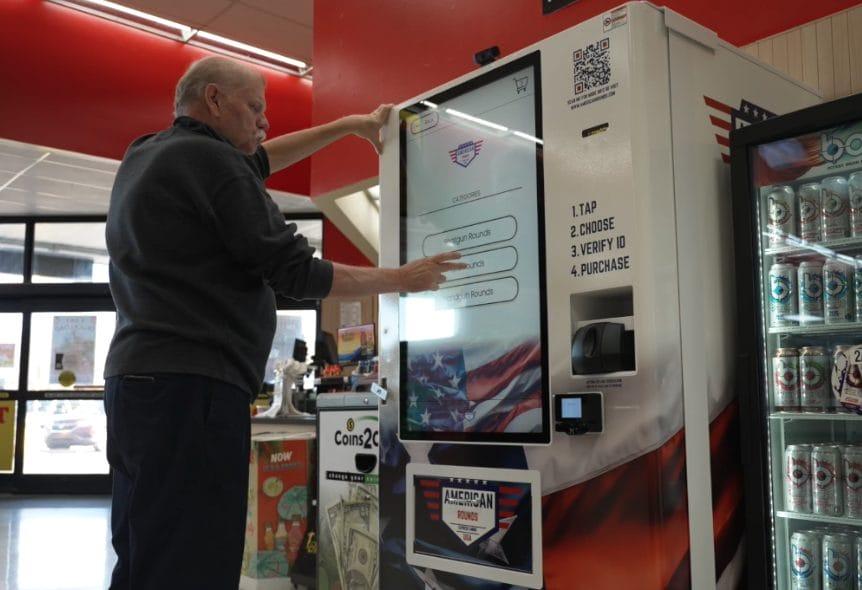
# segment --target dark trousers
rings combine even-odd
[[[111,590],[157,590],[176,589],[237,590],[239,582],[246,520],[250,442],[249,396],[238,387],[204,376],[172,374],[109,377],[106,382],[107,456],[113,472],[112,541],[118,560],[112,576]]]

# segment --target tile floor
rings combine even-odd
[[[29,497],[19,496],[0,496],[0,588],[7,590],[94,590],[107,588],[115,558],[110,542],[110,499],[106,497],[82,497],[54,496]]]

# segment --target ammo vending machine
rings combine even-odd
[[[818,95],[722,41],[712,32],[669,10],[630,2],[397,105],[391,118],[381,161],[380,262],[386,268],[444,251],[459,251],[468,268],[450,273],[438,292],[380,297],[380,369],[390,395],[380,406],[380,587],[386,589],[458,588],[639,589],[737,587],[744,569],[742,481],[735,382],[736,324],[728,137],[731,129],[815,104]]]

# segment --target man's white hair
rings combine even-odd
[[[181,116],[187,113],[190,107],[203,99],[206,86],[211,83],[224,87],[235,88],[241,87],[257,77],[263,79],[262,74],[243,64],[225,57],[215,56],[211,56],[200,59],[192,64],[178,82],[176,87],[174,105],[174,116]]]

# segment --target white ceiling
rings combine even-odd
[[[313,0],[112,0],[120,4],[203,30],[301,60],[310,66],[312,61]]]
[[[23,143],[0,138],[0,216],[27,216],[105,214],[108,208],[111,188],[120,161]],[[317,208],[309,197],[273,190],[268,192],[284,213],[319,212]]]

